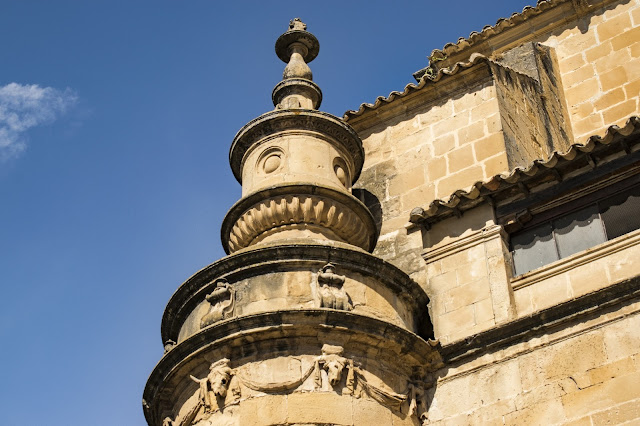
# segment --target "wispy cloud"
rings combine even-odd
[[[71,89],[61,90],[50,87],[41,87],[37,85],[23,85],[16,83],[10,83],[0,88],[0,160],[5,160],[19,155],[26,147],[26,133],[30,128],[40,125],[51,123],[66,112],[68,108],[77,102],[77,95]]]

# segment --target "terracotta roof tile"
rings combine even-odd
[[[529,6],[525,6],[520,13],[514,13],[508,18],[500,18],[494,26],[489,25],[485,26],[480,32],[474,31],[466,38],[459,38],[456,43],[448,43],[441,49],[432,50],[431,57],[437,57],[450,56],[451,54],[459,52],[473,45],[483,41],[499,33],[549,9],[563,3],[571,0],[538,0],[535,7]]]
[[[584,0],[538,0],[535,7],[527,6],[519,13],[514,13],[508,18],[500,18],[494,26],[487,25],[479,32],[474,31],[466,38],[459,38],[456,43],[448,43],[441,49],[434,49],[429,58],[445,58],[451,56],[501,33],[505,30],[515,26],[558,5],[573,1],[579,2]],[[342,117],[346,120],[362,114],[366,111],[375,109],[382,105],[393,101],[423,88],[431,83],[437,82],[444,76],[456,74],[462,69],[471,67],[481,60],[487,60],[486,56],[478,53],[470,55],[469,61],[457,63],[450,67],[439,70],[434,77],[424,77],[424,69],[413,74],[419,80],[418,84],[411,83],[406,86],[402,92],[392,91],[387,97],[379,96],[374,103],[364,103],[356,110],[347,110]]]
[[[373,104],[369,103],[362,103],[357,111],[351,110],[346,111],[343,116],[345,120],[362,114],[367,110],[377,109],[380,105],[392,102],[396,99],[407,95],[439,81],[443,78],[449,76],[454,75],[464,69],[470,68],[480,62],[487,62],[488,58],[481,54],[474,54],[465,62],[459,62],[449,68],[439,70],[435,76],[426,78],[422,78],[418,84],[411,83],[405,86],[403,92],[393,91],[387,97],[379,96]]]
[[[531,178],[538,177],[548,170],[556,168],[575,159],[583,153],[591,153],[598,148],[604,145],[609,145],[615,142],[621,142],[621,148],[630,153],[630,149],[624,138],[635,133],[640,135],[640,118],[636,116],[631,116],[622,128],[615,125],[609,127],[603,136],[595,135],[590,137],[583,143],[577,143],[571,146],[567,151],[562,153],[556,152],[546,159],[536,160],[525,168],[519,167],[507,174],[500,174],[493,177],[486,182],[478,181],[467,187],[456,191],[447,198],[434,200],[426,208],[416,207],[411,213],[410,221],[414,223],[429,222],[434,222],[474,207],[485,200],[485,198],[498,192],[525,182]],[[637,148],[634,152],[640,152]]]

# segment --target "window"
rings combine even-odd
[[[606,189],[576,202],[572,211],[567,212],[566,205],[561,212],[557,209],[532,222],[526,229],[511,235],[510,242],[515,275],[519,275],[553,262],[640,228],[640,184],[609,196]],[[607,197],[597,201],[597,195],[602,196]]]

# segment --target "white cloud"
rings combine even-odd
[[[63,91],[49,87],[41,87],[37,85],[23,85],[16,83],[10,83],[0,88],[0,160],[5,160],[21,153],[26,147],[26,132],[31,128],[39,125],[48,124],[54,121],[63,114],[77,101],[77,97],[69,88]]]

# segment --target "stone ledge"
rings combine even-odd
[[[266,200],[273,199],[283,200],[287,197],[298,197],[305,196],[317,199],[325,199],[346,210],[351,212],[354,219],[361,222],[359,229],[363,227],[366,237],[361,241],[359,237],[357,243],[362,241],[362,248],[372,252],[375,247],[378,236],[377,228],[373,216],[367,207],[359,200],[349,193],[338,191],[328,187],[318,186],[317,184],[300,182],[293,184],[286,184],[270,187],[253,193],[242,198],[231,207],[225,216],[221,228],[221,240],[226,253],[231,253],[230,239],[238,222],[251,210]],[[326,224],[326,211],[324,220],[322,217],[316,219],[315,215],[309,213],[308,222],[323,226],[332,231],[332,227]],[[281,205],[281,211],[279,220],[294,212],[287,213]],[[283,225],[278,223],[270,228],[268,227],[261,232]],[[313,216],[314,222],[310,221]],[[303,218],[302,223],[307,221]]]
[[[468,338],[443,346],[441,352],[445,363],[458,363],[471,357],[476,358],[485,354],[524,340],[548,332],[553,328],[559,327],[572,321],[592,315],[596,315],[614,307],[640,298],[640,277],[635,277],[605,288],[543,310],[530,315],[477,334]]]
[[[477,245],[485,242],[499,236],[504,237],[504,231],[502,227],[498,225],[489,226],[460,237],[454,241],[437,247],[424,250],[422,255],[427,264],[432,263],[459,252],[467,250]]]

